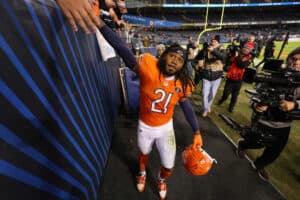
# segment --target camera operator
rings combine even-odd
[[[251,62],[252,56],[250,53],[254,47],[250,44],[246,43],[241,50],[230,57],[231,63],[226,77],[227,77],[221,99],[218,101],[217,105],[221,105],[224,101],[226,101],[230,94],[231,94],[231,98],[228,110],[230,112],[232,112],[237,101],[240,90],[242,86],[244,74],[245,72],[245,68],[249,66]]]
[[[291,126],[291,118],[286,117],[290,111],[296,110],[300,110],[300,87],[298,87],[293,89],[294,93],[293,100],[282,100],[279,105],[280,106],[275,107],[266,105],[261,105],[258,103],[254,103],[253,106],[254,111],[252,121],[252,127],[254,127],[254,131],[247,137],[238,141],[237,155],[240,157],[244,157],[246,149],[256,149],[265,147],[265,148],[261,156],[257,158],[252,164],[252,165],[256,170],[260,178],[264,180],[264,181],[268,181],[269,177],[267,173],[264,168],[268,165],[275,161],[283,150],[288,140],[289,135]],[[293,73],[300,73],[300,47],[298,47],[289,54],[287,60],[287,65],[288,69],[293,70]]]

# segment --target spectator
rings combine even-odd
[[[115,23],[114,28],[117,30],[126,26],[127,25],[121,18],[122,14],[128,13],[127,12],[127,10],[125,6],[125,1],[123,0],[107,0],[103,1],[100,1],[100,8],[105,11],[108,12],[109,15],[114,22]],[[95,0],[93,1],[97,1],[99,0]]]
[[[195,41],[190,41],[192,42],[187,45],[188,59],[187,65],[188,67],[189,76],[192,77],[193,73],[193,61],[197,52],[198,52],[198,46],[199,46],[197,42]]]
[[[165,46],[163,44],[159,44],[157,47],[157,51],[156,58],[158,58],[159,59],[165,50]]]
[[[207,48],[207,53],[202,53],[203,57],[199,59],[200,58],[198,56],[199,61],[197,61],[203,64],[198,66],[202,72],[203,79],[202,90],[202,110],[203,112],[201,116],[206,117],[211,110],[211,106],[222,79],[224,62],[226,58],[226,54],[225,50],[219,42],[220,39],[218,35],[217,35],[213,37],[212,36],[210,44]]]
[[[127,11],[125,7],[123,7],[119,6],[124,4],[119,4],[117,3],[115,8],[109,8],[109,12],[112,18],[113,18],[117,25],[117,29],[121,28],[125,26],[126,26],[126,24],[121,18],[122,14],[128,13],[127,12]]]
[[[147,48],[150,47],[150,40],[148,35],[144,35],[142,40],[143,46],[143,47]]]

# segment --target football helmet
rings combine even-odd
[[[191,144],[190,146],[185,149],[182,154],[182,159],[184,167],[188,170],[187,171],[196,176],[204,175],[207,174],[210,169],[211,169],[213,162],[216,162],[216,160],[209,155],[205,150],[199,147],[200,148],[193,148]]]

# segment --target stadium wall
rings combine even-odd
[[[1,63],[0,74],[0,168],[0,199],[7,200],[28,199],[32,200],[81,199],[97,199],[97,191],[101,183],[101,179],[111,143],[112,132],[120,99],[120,87],[118,74],[119,62],[118,58],[113,58],[103,63],[95,34],[87,35],[82,32],[75,33],[64,19],[54,1],[2,0],[0,4],[0,59]]]

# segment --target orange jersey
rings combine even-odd
[[[150,54],[147,53],[142,55],[138,61],[139,63],[139,67],[138,69],[140,81],[140,105],[139,118],[146,124],[150,126],[159,126],[164,124],[168,122],[172,119],[174,111],[175,106],[181,98],[188,97],[191,95],[193,88],[189,87],[186,88],[186,92],[184,95],[181,81],[173,79],[168,79],[162,74],[160,72],[157,64],[158,62],[156,58]]]

